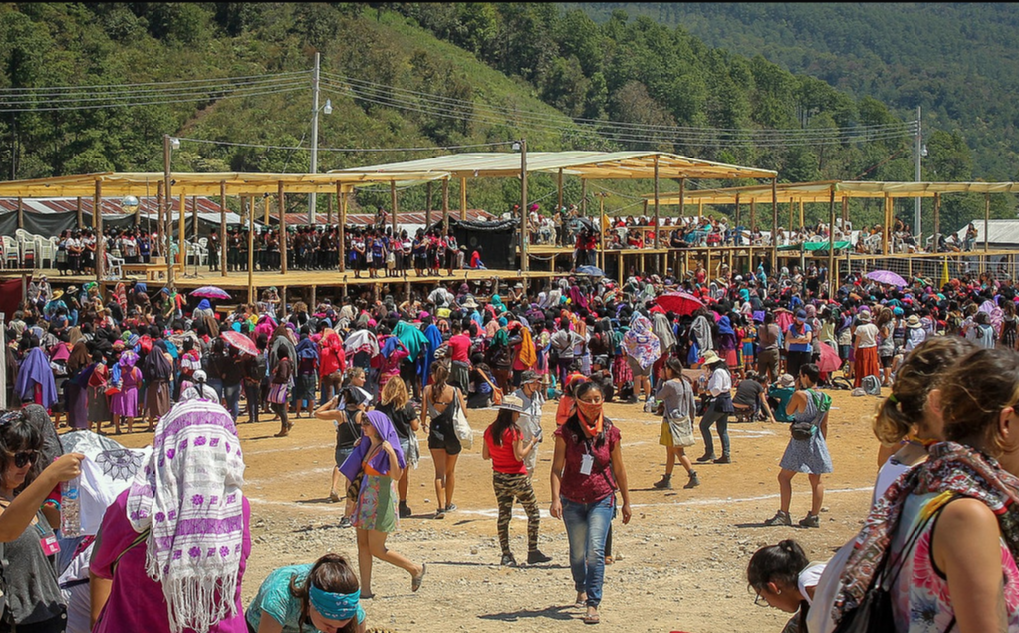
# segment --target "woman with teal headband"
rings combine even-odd
[[[365,633],[365,614],[360,605],[360,591],[357,575],[343,556],[329,552],[313,564],[293,565],[279,568],[271,572],[261,585],[255,598],[246,611],[246,620],[251,633],[293,633],[306,631],[310,633]]]

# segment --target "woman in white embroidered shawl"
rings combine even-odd
[[[244,463],[232,416],[217,403],[197,398],[181,402],[161,418],[154,435],[151,459],[132,484],[107,511],[98,534],[90,569],[94,633],[180,633],[194,631],[217,633],[247,633],[241,601],[241,581],[251,547],[249,529],[250,508],[242,493]]]

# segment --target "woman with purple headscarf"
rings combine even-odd
[[[139,399],[138,395],[139,387],[143,380],[142,371],[135,366],[138,360],[138,354],[131,350],[123,350],[112,374],[111,381],[117,390],[110,396],[110,411],[112,415],[116,434],[122,434],[121,422],[126,418],[129,433],[133,432],[134,419],[139,415],[138,407]]]
[[[383,412],[371,411],[361,418],[362,435],[352,454],[341,464],[340,471],[351,483],[347,496],[357,495],[352,522],[357,529],[358,554],[361,582],[361,599],[372,598],[371,583],[373,556],[393,564],[411,573],[413,591],[419,590],[425,571],[425,564],[417,565],[404,556],[386,548],[386,538],[398,525],[398,495],[396,486],[406,465],[406,460],[400,444],[399,437],[390,419]]]

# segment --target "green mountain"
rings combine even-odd
[[[1019,59],[1016,52],[1019,4],[1005,3],[690,3],[585,3],[565,5],[573,9],[580,7],[600,24],[611,20],[614,11],[621,10],[634,19],[643,15],[671,28],[679,27],[710,45],[748,56],[759,55],[794,73],[810,75],[858,98],[871,97],[887,105],[899,118],[914,119],[917,106],[921,108],[926,139],[936,130],[960,134],[972,152],[975,177],[990,180],[1015,180],[1019,174],[1019,105],[1013,97],[1019,90]],[[943,176],[925,169],[924,179],[937,179]]]
[[[182,138],[172,158],[173,170],[297,172],[310,170],[313,55],[321,53],[321,106],[329,98],[332,113],[319,115],[318,171],[463,152],[510,151],[510,141],[526,137],[529,151],[588,150],[655,150],[779,170],[782,182],[838,178],[910,180],[913,174],[911,113],[866,93],[856,96],[802,71],[795,75],[757,51],[735,52],[711,46],[690,32],[616,10],[599,22],[577,5],[500,3],[10,3],[0,6],[0,178],[30,178],[96,171],[161,171],[163,134]],[[932,125],[928,128],[926,168],[942,179],[967,180],[976,176],[968,136]],[[590,208],[597,208],[595,193],[609,193],[605,208],[617,213],[639,213],[649,181],[606,181],[589,186]],[[519,182],[509,179],[471,182],[468,204],[499,213],[518,201]],[[948,228],[982,211],[982,200],[955,199],[942,204],[943,223]],[[529,196],[547,208],[556,200],[553,176],[532,176]],[[401,209],[424,208],[425,188],[417,185],[402,194]],[[389,188],[358,193],[360,205],[389,205]],[[877,221],[881,205],[862,203],[852,210],[860,222]],[[580,183],[567,179],[566,202],[579,201]],[[995,216],[1008,213],[1003,202],[993,200]],[[289,206],[301,208],[300,196],[287,196]],[[451,201],[458,199],[457,183],[451,184]],[[699,183],[703,187],[746,183]],[[808,211],[814,222],[824,213]]]

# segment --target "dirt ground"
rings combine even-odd
[[[614,521],[614,564],[606,568],[601,628],[615,631],[754,632],[779,631],[789,616],[774,609],[757,607],[745,581],[745,566],[756,548],[787,538],[798,539],[812,560],[825,560],[858,530],[868,508],[877,469],[877,443],[869,427],[877,399],[834,390],[828,440],[835,471],[823,479],[827,490],[819,529],[762,526],[778,509],[778,464],[789,438],[787,424],[730,424],[733,464],[696,466],[703,484],[694,490],[682,490],[685,477],[677,464],[675,491],[660,491],[650,487],[664,471],[664,450],[658,443],[661,422],[637,405],[607,404],[605,413],[621,428],[634,516],[629,525]],[[481,434],[496,412],[472,409],[468,415],[477,439],[458,461],[455,501],[459,509],[440,520],[430,518],[435,508],[432,465],[422,438],[422,461],[410,475],[409,505],[414,512],[387,541],[391,548],[428,565],[421,591],[411,594],[408,573],[376,560],[373,583],[376,599],[364,602],[370,625],[404,632],[489,631],[577,631],[584,611],[575,608],[564,525],[548,516],[551,441],[541,445],[534,484],[542,512],[540,547],[553,562],[534,567],[500,568],[490,464],[481,459]],[[288,438],[273,438],[279,422],[238,425],[247,467],[244,490],[251,503],[253,549],[243,582],[245,605],[254,595],[265,576],[277,566],[312,561],[327,550],[346,554],[356,567],[356,530],[338,528],[343,506],[328,501],[335,435],[332,422],[301,418]],[[794,522],[806,514],[811,502],[806,475],[795,477],[791,512]],[[526,520],[518,506],[511,527],[511,545],[519,561],[526,560]],[[145,446],[152,434],[138,432],[116,438],[129,446]],[[544,435],[551,439],[556,402],[545,403]],[[704,452],[698,432],[698,443],[687,451],[694,458]]]

